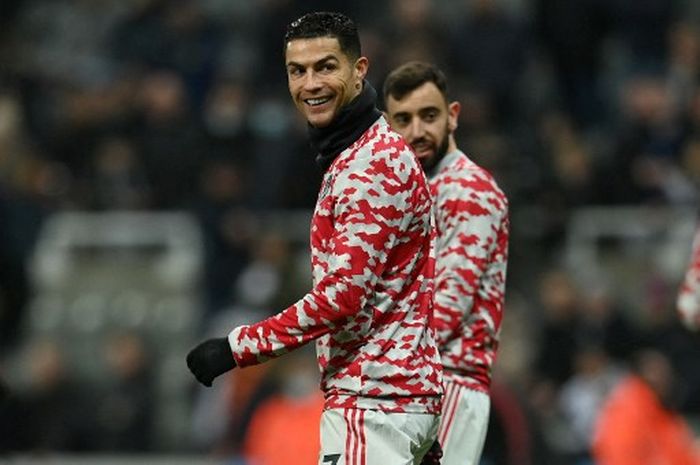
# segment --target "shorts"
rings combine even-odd
[[[438,434],[438,438],[443,450],[441,465],[479,465],[488,427],[490,407],[490,397],[485,393],[473,390],[451,381],[445,381],[444,385],[445,391],[441,421]]]
[[[432,414],[408,413],[393,413],[374,410],[346,409],[326,409],[321,416],[320,434],[321,448],[318,465],[419,465],[423,456],[430,448],[437,436],[439,416]]]

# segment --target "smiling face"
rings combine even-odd
[[[333,121],[340,109],[349,103],[361,92],[363,80],[367,73],[368,59],[362,56],[353,62],[341,49],[338,40],[332,37],[317,37],[291,40],[287,43],[285,53],[289,91],[296,106],[313,127],[326,127]]]
[[[406,94],[399,100],[389,95],[386,101],[387,113],[391,126],[404,137],[414,150],[423,167],[427,169],[433,168],[447,152],[457,148],[451,136],[456,127],[460,106],[458,102],[447,103],[444,96],[433,82],[425,82]]]

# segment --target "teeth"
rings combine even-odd
[[[326,97],[324,98],[320,98],[308,99],[305,101],[309,104],[313,106],[319,105],[325,103],[330,100],[330,97]]]

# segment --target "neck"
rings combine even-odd
[[[453,134],[448,135],[448,142],[447,153],[451,153],[458,150],[458,146],[457,145]]]
[[[339,154],[355,142],[381,115],[376,106],[376,92],[366,80],[362,88],[349,103],[342,107],[331,123],[324,127],[307,126],[312,146],[317,150],[318,155],[316,160],[320,167],[325,171]]]

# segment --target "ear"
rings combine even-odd
[[[449,103],[448,108],[448,127],[450,132],[454,132],[458,126],[458,118],[460,113],[461,107],[460,102],[454,101]]]
[[[364,80],[367,74],[369,66],[369,61],[367,57],[361,57],[356,60],[354,66],[356,75],[360,83]]]

